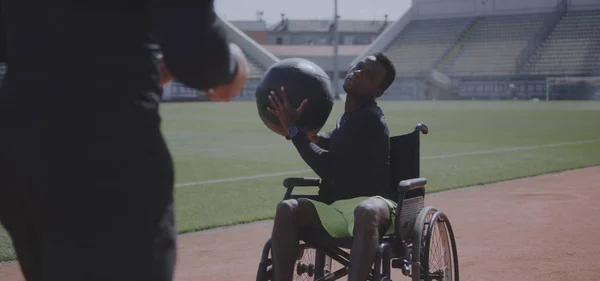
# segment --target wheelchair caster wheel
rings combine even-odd
[[[401,269],[402,274],[405,276],[410,276],[410,265],[409,267],[410,262],[408,260],[404,259],[397,259],[392,261],[392,267],[397,269]]]
[[[409,276],[410,274],[410,268],[408,264],[404,264],[401,270],[402,270],[402,274],[406,276]]]
[[[306,264],[303,262],[298,262],[297,265],[296,272],[299,276],[305,273],[310,277],[311,277],[314,275],[315,271],[315,265],[313,264]]]

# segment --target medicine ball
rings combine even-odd
[[[300,58],[289,58],[280,61],[271,66],[264,74],[256,90],[255,95],[258,112],[261,119],[266,126],[274,132],[283,136],[287,136],[287,128],[282,127],[277,117],[266,108],[269,106],[269,94],[273,89],[283,101],[280,89],[283,86],[290,102],[296,109],[304,99],[308,100],[298,121],[299,128],[306,132],[311,132],[318,131],[323,127],[331,113],[334,104],[330,78],[328,76],[322,68],[310,61]]]

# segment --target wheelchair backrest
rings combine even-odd
[[[397,200],[398,198],[397,186],[400,181],[420,177],[420,130],[415,130],[408,134],[390,137],[390,191],[389,195],[391,200]],[[405,198],[411,198],[417,196],[423,196],[423,190],[415,190],[405,195]]]
[[[420,140],[421,128],[418,126],[413,132],[404,135],[394,136],[390,138],[390,193],[390,200],[398,200],[398,193],[397,189],[399,181],[420,177]],[[425,189],[421,188],[410,191],[405,194],[401,209],[399,212],[396,223],[399,228],[399,237],[409,243],[414,223],[419,212],[424,206]]]

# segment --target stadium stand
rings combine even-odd
[[[478,27],[466,38],[462,47],[456,58],[443,68],[442,72],[452,76],[500,75],[512,75],[516,73],[516,59],[527,45],[531,37],[541,28],[545,21],[546,14],[527,14],[525,15],[517,15],[495,16],[486,17],[481,20]]]
[[[444,53],[455,45],[459,37],[473,24],[474,18],[457,18],[453,19],[429,20],[412,20],[390,45],[386,51],[396,66],[398,76],[413,76],[423,71],[430,69]]]
[[[248,54],[248,52],[244,52],[248,61],[249,71],[248,79],[260,79],[265,71],[266,71],[266,68],[259,63],[252,55]]]
[[[352,63],[371,53],[383,51],[390,55],[398,70],[398,75],[388,91],[386,99],[438,99],[442,98],[461,99],[545,99],[547,95],[547,77],[600,76],[600,0],[462,0],[458,1],[438,0],[414,0],[411,7],[363,51]],[[451,78],[450,95],[442,97],[431,93],[427,80],[432,68]]]
[[[538,75],[585,75],[597,70],[600,54],[600,10],[594,11],[568,12],[557,25],[546,41],[542,43],[536,52],[525,66],[521,74]]]
[[[261,65],[259,61],[257,60],[255,56],[244,50],[243,51],[246,56],[248,63],[249,71],[247,80],[242,89],[242,91],[239,96],[234,99],[239,100],[254,100],[254,93],[260,82],[260,80],[267,69],[271,65],[265,66]]]

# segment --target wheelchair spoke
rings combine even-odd
[[[301,244],[301,253],[299,253],[298,258],[294,266],[294,275],[293,280],[311,281],[319,279],[331,273],[331,257],[321,255],[320,259],[317,258],[317,252],[315,248],[307,244]],[[323,268],[318,268],[320,266]]]
[[[433,242],[431,247],[430,258],[430,268],[443,268],[449,266],[450,260],[450,249],[448,239],[448,235],[444,226],[440,223],[439,227],[436,227],[437,231],[434,232]]]
[[[427,251],[429,251],[428,247],[427,246],[427,238],[428,240],[427,234],[429,229],[432,225],[431,221],[434,215],[434,212],[429,212],[425,218],[425,222],[423,230],[421,234],[422,238],[421,239],[420,254],[421,266],[421,274],[423,274],[428,271],[429,271],[429,261],[425,259],[428,255]]]
[[[423,276],[425,280],[452,281],[458,276],[455,270],[455,262],[453,254],[454,246],[454,241],[450,239],[450,235],[445,215],[440,212],[435,212],[432,217],[426,231],[422,231],[426,236],[425,243],[425,247],[423,247],[424,255],[423,272]]]

